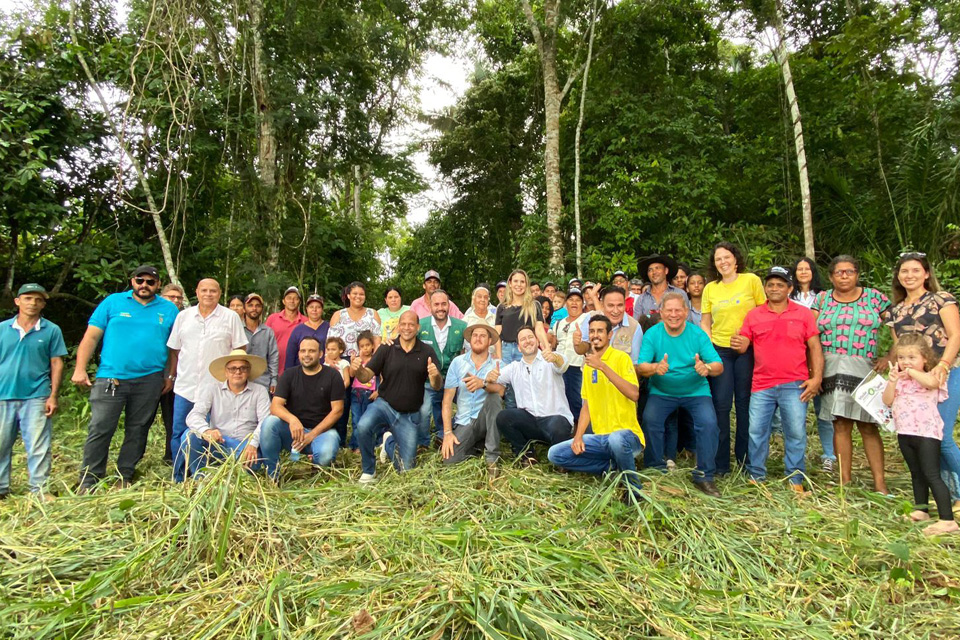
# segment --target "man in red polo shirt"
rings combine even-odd
[[[802,482],[805,471],[806,427],[807,404],[819,391],[822,379],[824,360],[814,316],[810,310],[788,298],[793,285],[791,273],[787,268],[775,266],[765,276],[764,290],[767,297],[767,303],[754,308],[747,314],[739,333],[746,339],[736,349],[742,353],[753,343],[755,359],[749,417],[749,442],[747,469],[754,483],[765,481],[773,414],[779,408],[783,426],[785,473],[792,489],[801,495],[805,493]]]
[[[269,316],[264,324],[273,330],[276,336],[278,351],[278,376],[283,373],[285,366],[287,344],[293,329],[307,321],[307,317],[300,312],[301,295],[297,286],[289,286],[284,293],[283,300],[284,309]]]

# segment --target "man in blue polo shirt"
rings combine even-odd
[[[91,418],[80,471],[80,491],[88,491],[105,476],[110,443],[117,428],[121,413],[125,413],[124,437],[116,464],[121,477],[119,487],[127,486],[133,481],[135,468],[145,452],[148,430],[154,419],[161,394],[172,387],[176,372],[166,345],[178,310],[173,303],[157,295],[160,285],[159,273],[153,266],[143,265],[136,269],[130,282],[131,290],[110,295],[94,311],[78,349],[76,366],[71,379],[78,386],[91,388],[90,396]],[[101,361],[94,382],[87,374],[87,365],[102,338]]]
[[[14,301],[19,311],[18,315],[0,324],[0,500],[9,494],[12,451],[18,427],[26,449],[30,491],[46,499],[43,493],[51,468],[52,417],[58,407],[57,398],[63,371],[63,357],[67,352],[60,328],[40,315],[48,298],[46,290],[37,283],[22,285]]]

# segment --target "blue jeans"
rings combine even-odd
[[[697,396],[679,397],[650,394],[645,407],[643,418],[645,433],[648,439],[645,461],[648,466],[655,468],[664,468],[665,425],[670,417],[678,413],[688,415],[692,421],[696,444],[697,466],[692,472],[692,477],[695,482],[713,481],[716,473],[715,462],[719,435],[713,403],[708,396]]]
[[[377,437],[387,429],[391,432],[399,450],[399,455],[390,455],[398,472],[406,471],[415,467],[421,414],[419,411],[404,413],[398,412],[383,398],[378,397],[367,409],[358,425],[358,440],[360,447],[362,463],[362,472],[371,475],[375,474],[376,466],[375,448]]]
[[[960,368],[955,368],[950,371],[947,383],[948,399],[938,405],[939,412],[944,423],[943,438],[941,444],[941,475],[949,490],[953,501],[960,500],[960,450],[954,437],[954,429],[960,409]]]
[[[433,418],[436,436],[442,443],[443,435],[442,409],[443,389],[436,391],[430,387],[426,387],[424,391],[424,398],[419,413],[419,424],[418,445],[427,447],[431,445],[433,438],[430,432],[430,419]]]
[[[813,404],[815,416],[817,419],[818,435],[822,449],[821,461],[830,460],[836,461],[833,439],[834,437],[834,429],[832,421],[818,419],[822,400],[820,394],[814,398]]]
[[[792,484],[802,484],[805,473],[806,431],[807,402],[802,402],[800,398],[803,391],[798,380],[753,393],[750,402],[749,455],[746,468],[754,480],[761,481],[766,478],[766,463],[769,453],[769,446],[774,411],[779,407],[784,441],[784,457],[785,475]]]
[[[248,438],[240,439],[222,436],[224,441],[215,445],[208,442],[192,431],[187,436],[189,451],[189,468],[192,476],[196,477],[202,468],[212,466],[216,463],[222,462],[228,454],[240,459],[248,443]],[[251,466],[251,470],[257,470],[262,464],[262,455],[258,450],[258,460]]]
[[[516,342],[509,342],[501,341],[501,369],[508,364],[518,361],[522,359],[522,355]],[[507,385],[504,397],[505,408],[509,409],[517,406],[514,392],[511,385]],[[575,421],[579,417],[575,415]]]
[[[193,408],[195,403],[175,393],[171,445],[170,445],[173,455],[173,478],[175,483],[183,482],[186,475],[186,457],[189,447],[188,428],[185,421],[187,416]]]
[[[572,451],[572,439],[551,446],[547,453],[550,462],[564,469],[600,475],[613,469],[624,472],[628,489],[638,491],[642,488],[636,470],[635,458],[642,453],[643,447],[638,436],[630,429],[621,429],[609,434],[598,435],[588,433],[583,436],[584,450],[579,456]]]
[[[720,356],[724,369],[721,375],[709,378],[709,382],[719,430],[719,441],[716,459],[716,474],[725,474],[731,472],[730,448],[731,432],[730,413],[735,403],[736,409],[736,428],[734,448],[735,457],[738,464],[745,464],[748,456],[749,440],[749,407],[754,364],[753,348],[751,346],[743,355],[731,348],[717,346],[716,350]]]
[[[36,493],[43,492],[50,474],[52,455],[51,447],[52,437],[52,420],[45,416],[45,397],[22,400],[0,400],[0,494],[8,494],[10,486],[12,451],[18,430],[23,440],[27,457],[27,465],[30,491]]]
[[[371,402],[370,397],[373,391],[367,389],[351,388],[348,395],[352,426],[349,442],[349,447],[354,450],[359,448],[357,436],[357,425]]]
[[[576,367],[570,366],[563,374],[564,390],[568,405],[573,417],[573,425],[577,424],[582,407],[582,367]]]
[[[273,480],[277,479],[279,471],[279,458],[281,451],[290,451],[293,443],[293,439],[290,430],[289,424],[278,417],[271,415],[264,420],[261,426],[260,441],[260,450],[267,473]],[[301,453],[312,453],[312,463],[317,466],[328,466],[335,460],[340,444],[340,436],[335,428],[331,428],[317,436]]]

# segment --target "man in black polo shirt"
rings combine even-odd
[[[356,428],[362,459],[361,483],[373,483],[376,466],[374,448],[377,436],[385,430],[391,431],[397,443],[397,454],[393,459],[395,467],[399,472],[411,469],[415,466],[421,407],[425,382],[429,379],[432,388],[439,391],[443,385],[443,379],[436,364],[438,359],[434,349],[418,339],[419,321],[416,312],[408,311],[399,316],[399,340],[391,345],[382,345],[364,367],[357,356],[351,361],[351,373],[362,383],[367,383],[375,376],[381,376],[378,392],[379,397],[368,407]]]

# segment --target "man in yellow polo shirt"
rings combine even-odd
[[[582,393],[583,404],[574,438],[552,446],[548,452],[548,458],[554,464],[568,470],[585,472],[599,475],[612,470],[625,472],[626,492],[623,500],[628,504],[639,499],[640,482],[636,472],[635,458],[643,452],[644,438],[636,416],[636,403],[639,396],[638,378],[630,357],[627,353],[610,348],[611,322],[606,316],[594,316],[589,323],[589,340],[594,350],[586,355],[583,371]]]

